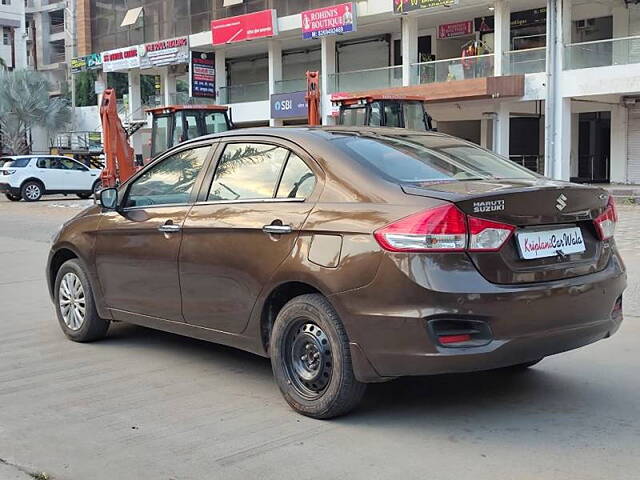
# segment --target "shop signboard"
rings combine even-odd
[[[447,7],[458,4],[458,0],[393,0],[394,4],[394,12],[397,14],[407,13],[413,11],[439,7]]]
[[[308,105],[306,99],[306,91],[300,91],[291,93],[275,94],[271,95],[271,118],[276,119],[301,118],[306,118],[308,115]]]
[[[76,57],[72,59],[71,64],[71,70],[72,74],[83,72],[89,70],[96,70],[102,68],[102,57],[100,53],[93,53],[86,56]]]
[[[474,26],[473,21],[469,20],[470,21],[464,21],[458,22],[439,25],[438,30],[438,39],[445,39],[469,35],[474,32]]]
[[[542,7],[540,8],[515,12],[511,12],[510,21],[511,28],[520,28],[546,24],[546,7]],[[495,28],[495,21],[494,16],[487,16],[483,17],[474,18],[475,30],[482,33],[489,32],[493,32]]]
[[[140,68],[144,69],[169,65],[187,63],[189,62],[189,40],[187,36],[177,38],[152,42],[139,46]]]
[[[356,31],[356,11],[354,2],[348,2],[329,7],[325,7],[301,12],[303,38],[308,39],[321,37],[331,35],[342,34]]]
[[[211,22],[212,40],[212,45],[220,45],[274,36],[278,34],[276,12],[275,8],[263,11],[232,17],[214,20]]]
[[[138,51],[138,46],[132,46],[134,47],[129,47],[111,50],[102,52],[103,70],[105,72],[109,72],[124,71],[140,67],[140,59]]]
[[[189,93],[191,97],[204,98],[216,98],[215,83],[215,58],[213,52],[200,52],[192,51],[191,56],[189,72],[190,80],[189,84],[190,88]]]

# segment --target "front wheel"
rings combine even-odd
[[[8,193],[5,194],[5,195],[7,199],[13,202],[17,202],[21,200],[21,196],[19,195],[15,195]]]
[[[285,305],[277,316],[271,336],[270,347],[272,368],[277,384],[285,399],[294,410],[306,416],[321,419],[328,419],[345,414],[354,408],[360,401],[367,386],[356,379],[353,371],[348,338],[343,325],[335,310],[326,298],[318,294],[308,294],[294,298]]]
[[[75,342],[88,342],[100,339],[106,335],[110,322],[99,317],[96,307],[92,288],[88,276],[79,260],[73,259],[63,263],[56,276],[55,289],[55,306],[60,326],[67,337]]]

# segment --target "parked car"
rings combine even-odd
[[[613,199],[601,188],[549,180],[473,144],[443,134],[392,129],[325,127],[236,130],[190,141],[168,151],[117,189],[102,190],[99,203],[63,226],[53,242],[47,268],[49,287],[61,328],[72,341],[87,342],[105,337],[111,321],[128,322],[240,348],[270,358],[275,379],[286,401],[298,412],[316,418],[330,418],[350,411],[362,397],[366,384],[405,376],[528,367],[551,355],[580,347],[610,336],[620,327],[626,272],[613,238],[617,217]]]
[[[68,157],[45,155],[5,156],[0,159],[0,190],[10,201],[17,201],[24,200],[30,202],[39,200],[43,195],[54,194],[77,194],[81,199],[86,199],[99,190],[101,169],[92,169]]]

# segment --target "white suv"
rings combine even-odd
[[[100,188],[100,169],[91,169],[80,163],[68,157],[45,155],[30,155],[26,156],[0,157],[0,192],[4,193],[9,200],[14,201],[24,200],[30,202],[39,200],[44,194],[69,193],[77,194],[80,198],[87,199]]]

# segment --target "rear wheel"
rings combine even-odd
[[[56,276],[55,289],[55,306],[60,326],[67,337],[73,341],[82,342],[88,342],[100,339],[106,335],[110,322],[99,317],[96,308],[91,284],[83,266],[76,258],[63,263]]]
[[[270,346],[272,367],[276,381],[285,399],[293,409],[304,415],[320,419],[328,419],[347,413],[359,403],[366,389],[366,385],[356,380],[353,371],[347,334],[336,312],[326,298],[317,294],[310,294],[297,297],[287,303],[278,314],[273,329]]]
[[[21,196],[19,195],[15,195],[8,193],[5,194],[5,195],[7,199],[13,202],[17,202],[21,200]]]
[[[38,201],[43,195],[44,191],[43,187],[41,183],[36,181],[28,181],[22,186],[21,191],[21,196],[25,201],[30,202]]]

